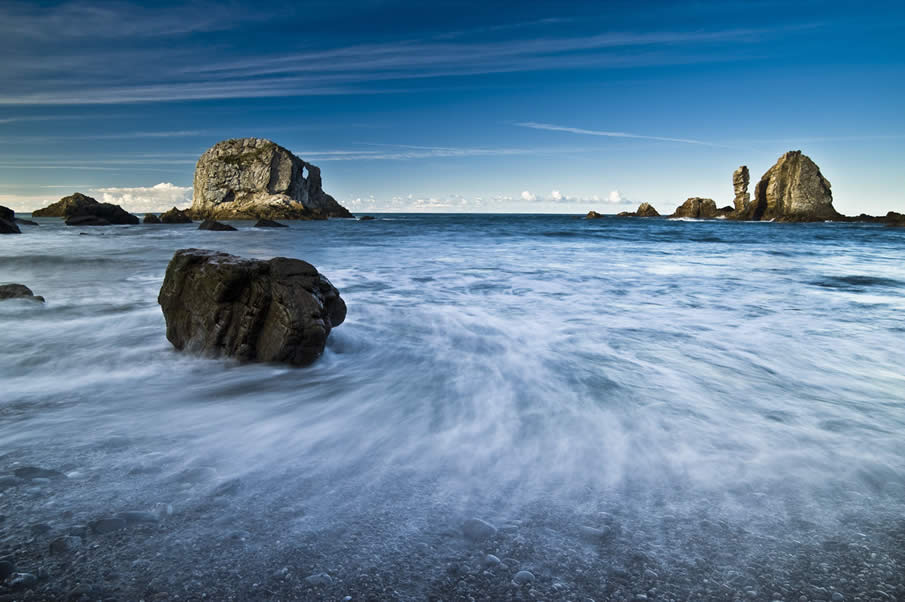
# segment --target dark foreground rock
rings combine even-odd
[[[144,224],[160,224],[161,222],[160,218],[155,214],[147,213],[142,220]]]
[[[16,299],[19,298],[32,300],[42,302],[46,301],[43,296],[37,296],[25,285],[13,283],[11,284],[0,285],[0,300]]]
[[[160,219],[161,223],[168,224],[177,224],[192,223],[192,220],[187,210],[181,210],[175,207],[174,207],[160,215]]]
[[[227,356],[249,361],[270,361],[301,365],[312,363],[322,353],[331,329],[342,323],[347,309],[336,288],[311,265],[301,260],[278,257],[270,260],[251,260],[209,250],[184,249],[176,252],[168,267],[158,298],[166,320],[168,340],[178,349],[211,356]]]
[[[670,217],[675,218],[681,218],[679,217],[700,219],[715,218],[718,214],[718,210],[714,201],[708,198],[693,197],[688,199],[680,206],[675,211]]]
[[[200,230],[223,231],[236,231],[237,229],[233,226],[216,221],[212,220],[204,220],[200,225],[198,229]]]
[[[266,219],[259,219],[254,225],[254,227],[259,228],[275,228],[288,227],[288,225],[277,222],[272,220]]]
[[[15,234],[22,233],[16,223],[14,211],[4,206],[0,206],[0,234]]]
[[[353,217],[351,213],[322,189],[320,169],[296,156],[286,149],[269,140],[256,138],[242,138],[219,142],[203,154],[197,164],[194,177],[193,203],[190,212],[196,219],[325,219],[329,217]]]

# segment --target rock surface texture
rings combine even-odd
[[[659,213],[653,206],[646,202],[642,202],[639,206],[635,213],[639,217],[656,217],[660,215]]]
[[[755,188],[754,198],[736,216],[742,219],[789,221],[818,221],[838,219],[842,217],[833,207],[830,182],[824,177],[815,163],[800,151],[788,151],[762,177]]]
[[[714,201],[707,198],[694,197],[688,199],[680,206],[675,211],[670,217],[676,218],[679,217],[704,219],[707,218],[715,218],[718,214],[718,210]]]
[[[601,214],[593,210],[592,210],[587,213],[586,218],[587,219],[597,219],[605,217]]]
[[[0,206],[0,234],[17,234],[21,232],[16,222],[14,211],[4,206]]]
[[[747,166],[742,165],[733,173],[734,201],[735,211],[740,212],[750,203],[750,195],[748,191],[748,187],[750,182],[750,174]]]
[[[277,257],[269,260],[251,260],[209,250],[185,249],[176,252],[169,264],[158,298],[167,324],[167,338],[177,349],[212,356],[228,356],[247,361],[270,361],[301,365],[309,364],[322,354],[331,329],[342,323],[346,314],[346,307],[336,288],[311,265],[301,260]]]
[[[0,285],[0,300],[23,298],[41,302],[45,301],[44,297],[34,295],[32,291],[25,285],[13,283],[15,284],[10,284]]]
[[[194,177],[194,198],[190,213],[195,219],[325,219],[329,217],[353,217],[350,212],[322,189],[320,169],[300,159],[284,148],[269,140],[256,138],[242,138],[219,142],[203,154],[197,164]]]
[[[160,223],[173,224],[192,223],[192,220],[187,210],[180,210],[174,207],[160,215]]]

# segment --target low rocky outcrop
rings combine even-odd
[[[19,298],[41,302],[45,301],[44,296],[36,296],[27,286],[20,284],[15,283],[9,284],[0,285],[0,300],[19,299]]]
[[[286,149],[269,140],[257,138],[242,138],[219,142],[203,154],[197,164],[194,177],[194,196],[190,214],[197,219],[325,219],[329,217],[353,217],[351,213],[322,189],[321,173],[318,167],[304,161]]]
[[[670,217],[675,218],[689,218],[702,219],[713,218],[717,216],[719,212],[714,201],[708,198],[693,197],[688,199],[680,206],[675,211]]]
[[[15,215],[13,210],[3,206],[0,206],[0,234],[19,234],[21,232],[16,222]]]
[[[32,220],[17,217],[14,221],[18,224],[30,226],[39,226],[40,224]]]
[[[168,266],[158,299],[166,320],[168,339],[177,349],[215,357],[226,356],[246,361],[270,361],[301,365],[309,364],[322,354],[331,329],[344,322],[346,307],[336,288],[310,264],[300,260],[280,257],[268,260],[245,259],[219,252],[196,249],[184,249],[176,252]]]
[[[221,231],[236,231],[237,229],[233,226],[216,221],[207,219],[203,221],[200,225],[198,229],[200,230]]]
[[[177,224],[192,223],[192,219],[187,210],[181,210],[174,207],[160,215],[160,222],[166,224]]]
[[[288,225],[277,222],[272,220],[266,219],[259,219],[254,225],[254,227],[259,228],[275,228],[288,227]]]
[[[602,218],[605,216],[593,210],[592,210],[587,213],[586,218],[587,219],[597,219]]]
[[[156,214],[150,213],[146,213],[142,221],[145,224],[160,224],[161,222],[160,218]]]
[[[134,225],[139,223],[139,218],[126,211],[118,205],[107,203],[95,203],[86,205],[72,210],[66,219],[66,225],[71,226],[95,226],[118,225]]]
[[[834,209],[830,183],[822,174],[816,164],[799,150],[786,152],[762,177],[755,187],[754,198],[744,205],[735,215],[738,219],[789,221],[814,221],[835,220],[843,217]]]
[[[733,173],[734,201],[734,210],[741,213],[750,202],[750,195],[748,192],[748,188],[750,181],[750,174],[747,166],[742,165]]]
[[[42,209],[39,209],[32,212],[32,217],[58,217],[65,218],[77,212],[78,210],[91,205],[98,204],[97,200],[81,193],[77,192],[64,198]]]
[[[373,221],[377,219],[373,216],[367,215],[359,217],[357,221]]]
[[[650,203],[644,202],[639,205],[637,210],[633,212],[621,212],[616,215],[626,217],[657,217],[661,215],[659,213]]]

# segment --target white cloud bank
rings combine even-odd
[[[94,197],[96,192],[101,195],[99,201],[112,203],[120,205],[128,211],[135,213],[165,211],[175,206],[179,208],[186,208],[191,204],[192,196],[192,187],[177,186],[171,183],[160,183],[150,187],[120,187],[100,188],[89,191]]]

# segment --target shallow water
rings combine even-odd
[[[541,512],[586,524],[597,511],[619,512],[626,522],[710,516],[781,537],[792,520],[805,520],[816,529],[839,530],[853,511],[871,521],[905,516],[905,231],[875,225],[742,223],[628,219],[579,220],[569,216],[385,215],[374,221],[301,222],[275,231],[236,221],[240,232],[199,232],[193,225],[69,228],[50,218],[16,236],[0,236],[0,281],[25,283],[48,303],[0,302],[0,473],[31,464],[64,470],[73,484],[52,502],[88,515],[169,503],[188,508],[225,483],[242,483],[237,500],[218,508],[225,529],[241,525],[251,502],[287,535],[323,537],[326,558],[344,548],[328,534],[353,522],[380,531],[356,540],[356,547],[378,557],[387,542],[430,541],[430,533],[459,529],[462,519],[478,515],[499,525]],[[308,260],[332,281],[348,304],[348,318],[332,333],[324,357],[304,370],[193,357],[172,350],[156,298],[168,260],[176,249],[204,247],[251,257],[289,256]],[[435,565],[433,542],[422,565]]]

